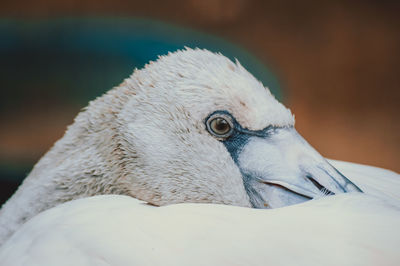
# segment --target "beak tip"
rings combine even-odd
[[[346,188],[346,192],[356,192],[363,193],[363,191],[356,185],[350,181],[351,182],[347,184],[345,188]]]

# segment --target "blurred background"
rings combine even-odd
[[[326,157],[372,165],[400,171],[400,89],[400,5],[398,1],[366,1],[204,0],[171,1],[101,0],[1,0],[0,8],[0,205],[11,195],[36,162],[64,132],[82,107],[129,76],[135,67],[140,68],[148,61],[156,59],[158,55],[179,49],[185,46],[205,48],[236,58],[282,100],[296,114],[296,127],[305,138]]]

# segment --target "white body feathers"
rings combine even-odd
[[[70,202],[54,208],[39,215],[23,226],[0,250],[0,265],[20,266],[25,265],[37,266],[66,265],[84,266],[93,265],[112,265],[116,266],[133,265],[349,265],[398,265],[400,261],[400,254],[398,250],[400,243],[400,215],[399,192],[391,199],[386,197],[386,191],[398,192],[400,188],[400,175],[383,169],[336,161],[332,161],[334,165],[354,179],[365,190],[367,194],[344,194],[311,201],[306,203],[273,210],[260,210],[230,206],[203,204],[182,204],[163,207],[153,207],[130,197],[120,196],[99,196]],[[376,180],[385,181],[386,186],[373,187],[369,185]],[[368,194],[381,195],[382,199]]]

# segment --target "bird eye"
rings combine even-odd
[[[232,134],[233,130],[233,125],[231,120],[230,117],[224,115],[218,114],[218,115],[210,117],[207,122],[207,128],[210,133],[219,139],[224,139],[228,137]]]

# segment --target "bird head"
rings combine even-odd
[[[199,49],[186,49],[166,55],[136,71],[118,88],[125,100],[117,114],[114,128],[118,131],[119,159],[116,163],[123,166],[125,181],[132,186],[128,189],[132,195],[155,205],[162,205],[183,202],[198,202],[217,203],[260,208],[273,208],[286,206],[329,195],[361,190],[333,167],[297,133],[294,127],[294,118],[290,111],[273,97],[270,91],[241,66],[239,61],[233,62],[222,55]]]

